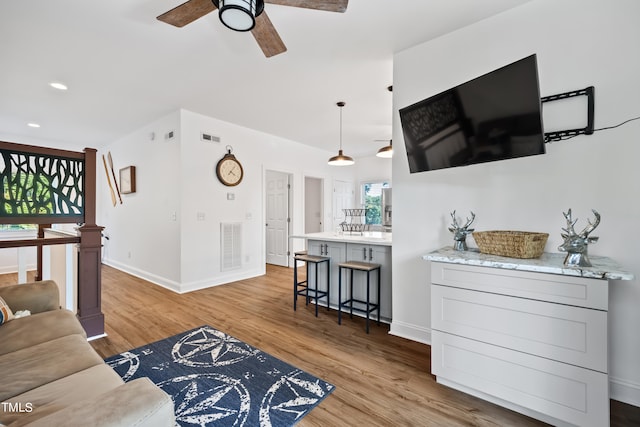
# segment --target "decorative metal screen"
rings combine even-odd
[[[3,191],[2,202],[0,206],[0,216],[5,217],[64,216],[82,216],[84,212],[84,205],[85,165],[83,159],[54,156],[36,153],[7,150],[2,149],[0,163],[0,179],[2,183]]]

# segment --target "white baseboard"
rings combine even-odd
[[[640,408],[640,384],[630,381],[610,376],[609,378],[610,390],[610,398],[615,400],[635,406]]]
[[[228,273],[222,276],[203,280],[185,283],[181,283],[150,273],[113,260],[105,259],[101,262],[105,264],[170,290],[179,294],[186,293],[232,282],[247,279],[265,274],[264,267],[262,270],[258,269],[247,271],[242,271],[234,273]]]
[[[107,335],[108,334],[105,333],[101,334],[93,336],[87,338],[87,341],[91,341],[102,338],[107,337]]]
[[[422,343],[430,345],[431,343],[431,329],[416,325],[410,324],[396,320],[392,320],[390,328],[389,334],[397,336]]]
[[[180,289],[179,293],[185,293],[233,282],[259,276],[265,274],[264,268],[263,270],[256,269],[256,270],[243,271],[241,272],[230,274],[228,273],[222,276],[203,280],[185,283],[180,284]]]
[[[137,268],[115,261],[108,259],[103,259],[102,262],[104,264],[125,272],[134,276],[140,278],[178,293],[180,293],[180,285],[179,283]]]

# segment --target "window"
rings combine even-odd
[[[37,226],[34,224],[0,224],[0,232],[3,231],[17,231],[32,230],[36,230]]]
[[[366,214],[365,223],[373,225],[382,225],[382,188],[390,188],[390,184],[387,182],[369,182],[363,184],[361,190],[362,190],[361,199],[366,210]]]

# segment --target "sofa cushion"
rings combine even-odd
[[[100,364],[62,378],[8,399],[4,402],[24,405],[27,402],[31,403],[32,411],[15,412],[3,411],[3,407],[0,407],[0,423],[15,425],[23,425],[52,413],[60,410],[74,403],[87,399],[93,399],[103,393],[116,388],[124,383],[118,374],[106,364]]]
[[[59,290],[57,284],[51,280],[45,280],[38,282],[32,282],[15,285],[5,286],[0,287],[0,295],[9,305],[13,311],[28,310],[33,314],[46,311],[54,310],[60,308],[59,297]]]
[[[147,378],[137,378],[99,396],[93,399],[83,399],[47,416],[40,418],[29,424],[30,427],[73,426],[83,427],[88,426],[131,427],[143,426],[156,427],[172,427],[176,425],[174,413],[174,407],[171,397]]]
[[[1,296],[0,298],[0,325],[2,325],[7,322],[13,318],[13,313],[11,309]],[[1,338],[0,342],[2,342]]]
[[[5,354],[68,335],[77,334],[86,337],[85,331],[72,312],[68,310],[60,309],[44,312],[25,317],[15,319],[10,322],[0,326],[0,355]]]
[[[0,389],[0,401],[19,395],[35,388],[104,362],[82,335],[74,334],[45,342],[0,356],[0,371],[3,377]]]

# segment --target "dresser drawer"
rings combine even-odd
[[[607,313],[602,311],[525,299],[437,285],[432,285],[431,295],[432,329],[566,363],[607,373]]]
[[[432,374],[437,375],[439,381],[464,391],[472,390],[569,423],[582,426],[609,426],[609,411],[608,378],[605,374],[499,347],[435,331],[432,335]]]
[[[437,284],[538,300],[558,303],[608,311],[608,282],[604,280],[542,273],[536,273],[512,270],[444,263],[431,262],[431,282]]]

